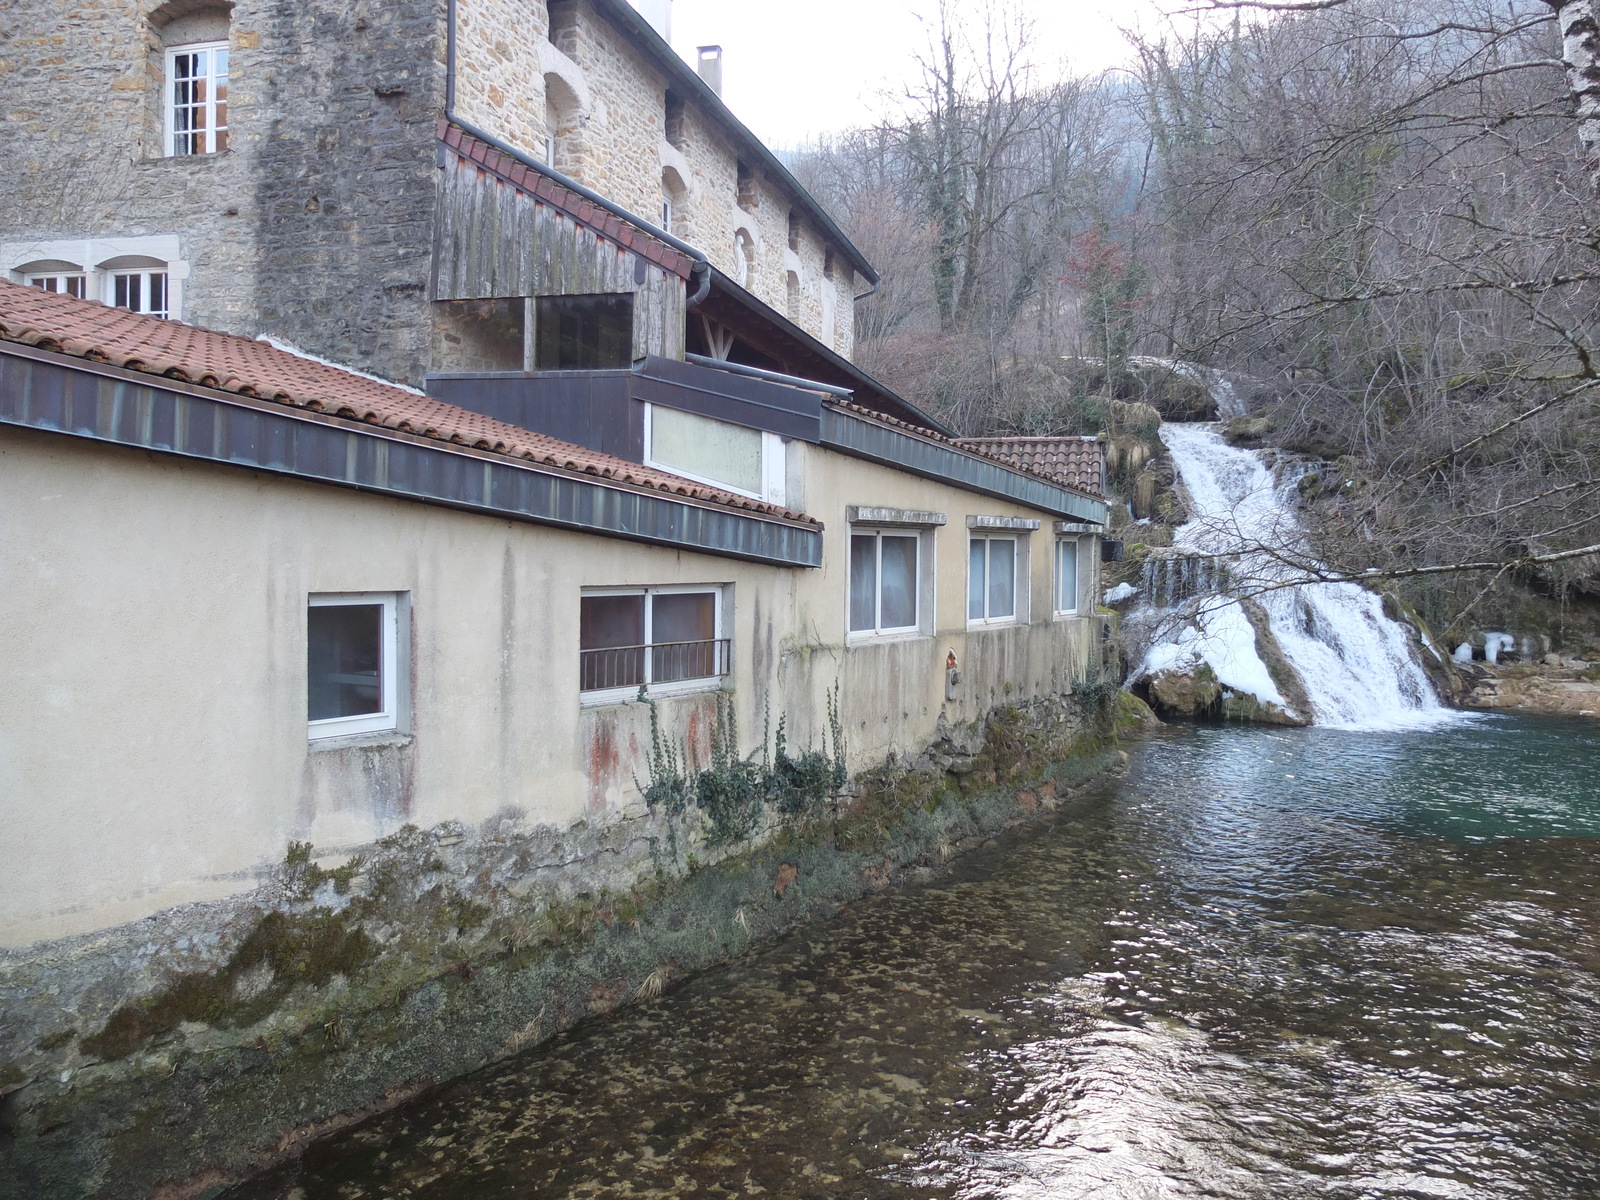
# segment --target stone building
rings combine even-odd
[[[1088,445],[1046,459],[963,442],[849,362],[852,303],[876,281],[870,265],[649,24],[621,0],[308,1],[102,0],[64,11],[32,2],[9,14],[0,88],[15,131],[15,165],[0,187],[0,540],[0,637],[12,655],[0,711],[0,1197],[198,1195],[309,1130],[512,1051],[639,987],[629,971],[593,981],[527,950],[578,905],[616,920],[614,901],[728,851],[646,801],[666,744],[697,762],[767,755],[775,722],[794,748],[848,746],[850,769],[926,766],[1004,710],[1067,729],[1075,684],[1094,673],[1104,627],[1095,603],[1105,503]],[[789,921],[810,879],[778,907],[768,886],[691,927],[722,930],[673,951],[675,963],[721,953],[729,920]]]
[[[448,342],[431,336],[432,271],[449,201],[439,186],[441,116],[455,117],[703,251],[727,288],[745,291],[845,358],[851,353],[854,298],[877,282],[871,266],[764,145],[736,120],[715,92],[625,0],[405,0],[377,5],[361,0],[236,0],[105,0],[68,9],[32,2],[7,14],[8,70],[0,78],[17,159],[0,184],[0,273],[228,332],[269,338],[419,388],[430,373],[455,367]],[[688,325],[688,348],[726,358],[724,335],[709,318]],[[769,366],[743,346],[733,356]]]

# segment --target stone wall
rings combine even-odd
[[[9,10],[0,88],[11,134],[11,168],[0,177],[0,243],[175,234],[188,275],[181,318],[191,323],[253,336],[267,333],[320,355],[401,381],[422,381],[428,340],[425,288],[434,180],[432,144],[443,84],[442,6],[434,0],[381,4],[366,0],[238,0],[230,27],[229,150],[218,154],[166,158],[160,131],[166,53],[158,23],[172,8],[144,0],[69,6],[23,5]]]
[[[783,181],[761,176],[750,154],[743,155],[755,176],[754,203],[742,208],[737,200],[740,151],[709,116],[687,101],[675,143],[666,141],[666,105],[670,79],[654,62],[585,0],[556,0],[548,8],[538,0],[460,0],[458,24],[458,110],[463,117],[537,158],[544,159],[549,86],[565,90],[562,115],[556,119],[555,168],[653,224],[661,224],[663,194],[673,193],[672,233],[705,252],[713,264],[737,281],[744,276],[735,248],[736,232],[745,228],[755,248],[755,272],[748,289],[780,313],[790,315],[787,277],[792,270],[799,282],[799,302],[791,319],[847,358],[853,349],[853,296],[865,287],[836,248],[831,279],[825,272],[828,244],[811,223],[802,221],[797,250],[789,248],[789,216],[796,199]],[[576,69],[580,105],[563,73]],[[551,46],[563,59],[552,73]]]

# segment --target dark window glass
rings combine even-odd
[[[535,370],[557,370],[627,368],[632,362],[633,297],[629,294],[537,297],[536,302],[536,341]]]
[[[585,596],[580,601],[580,634],[581,690],[588,691],[619,687],[635,687],[644,682],[644,595],[624,595],[620,596]]]
[[[308,608],[308,718],[313,721],[382,713],[382,604],[353,604],[349,605],[319,605]]]
[[[657,683],[707,677],[717,674],[715,632],[715,599],[712,593],[669,593],[652,596],[652,681]]]

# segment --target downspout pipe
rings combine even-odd
[[[455,109],[457,94],[457,0],[447,0],[446,92],[445,119],[468,134],[579,195],[604,210],[638,228],[691,258],[690,279],[697,284],[687,299],[687,309],[692,312],[707,298],[711,285],[711,266],[705,253],[625,209],[608,199],[457,115]]]

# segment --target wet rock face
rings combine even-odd
[[[1239,692],[1221,683],[1207,665],[1202,664],[1192,673],[1166,669],[1139,680],[1133,689],[1163,719],[1244,721],[1291,726],[1305,726],[1308,721],[1276,704],[1262,701],[1254,695]]]
[[[1498,710],[1508,709],[1553,715],[1592,717],[1600,716],[1600,665],[1574,660],[1565,660],[1551,655],[1557,662],[1503,666],[1475,662],[1462,672],[1468,682],[1460,702],[1467,708]]]

